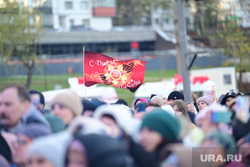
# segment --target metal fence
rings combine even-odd
[[[82,55],[55,55],[51,56],[41,55],[35,67],[33,74],[37,75],[50,74],[67,74],[69,71],[69,67],[73,73],[82,73],[83,66]],[[157,51],[143,52],[135,51],[133,52],[106,53],[102,53],[119,60],[137,59],[141,59],[142,61],[146,61],[146,70],[157,70],[176,69],[176,56],[175,51]],[[221,52],[216,51],[216,52],[211,51],[209,55],[203,56],[198,56],[193,64],[192,68],[197,67],[197,68],[210,67],[221,67],[226,59],[226,56]],[[5,66],[1,61],[0,68],[0,77],[18,75],[27,75],[27,69],[19,62],[15,61]],[[192,55],[189,58],[189,62],[191,62]]]

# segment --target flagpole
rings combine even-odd
[[[85,93],[85,97],[87,100],[87,94],[86,90],[85,81],[84,72],[85,74],[84,67],[85,53],[85,46],[83,46],[83,88]]]

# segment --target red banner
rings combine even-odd
[[[85,51],[84,68],[85,85],[88,87],[93,85],[99,83],[111,86],[125,89],[129,89],[131,92],[135,92],[140,86],[143,83],[145,71],[146,67],[145,66],[146,62],[142,62],[141,60],[137,59],[133,59],[129,60],[121,61],[115,59],[99,53]]]

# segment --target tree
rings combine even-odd
[[[207,1],[203,0],[205,1],[200,1],[194,2],[196,7],[196,11],[194,14],[194,22],[196,30],[199,36],[200,35],[204,35],[206,34],[206,30],[210,28],[215,28],[216,30],[216,26],[218,21],[219,5],[218,0],[211,0]]]
[[[235,55],[237,59],[237,70],[239,73],[239,81],[238,79],[239,90],[243,92],[247,91],[243,85],[242,76],[243,73],[250,70],[249,67],[249,61],[246,60],[249,59],[250,55],[250,41],[249,34],[245,33],[243,29],[237,26],[236,19],[234,20],[230,20],[226,23],[224,28],[222,30],[218,31],[218,36],[222,39],[224,40],[223,45],[224,50],[226,54],[232,57],[234,52],[233,51],[233,44],[235,47]]]
[[[139,0],[127,1],[121,0],[117,0],[117,15],[114,19],[114,25],[122,26],[127,25],[149,25],[151,21],[150,20],[150,8],[149,3],[145,3],[144,1]]]
[[[31,9],[27,7],[22,4],[15,1],[12,2],[8,1],[3,1],[0,7],[0,54],[1,58],[7,63],[14,59],[18,59],[27,69],[27,77],[26,88],[30,88],[31,83],[32,79],[33,70],[35,66],[35,62],[37,58],[36,49],[37,51],[37,41],[39,36],[40,24],[40,17],[38,13],[36,13]]]

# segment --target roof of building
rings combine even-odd
[[[109,31],[105,32],[95,31],[86,31],[66,32],[52,32],[54,31],[48,32],[44,32],[41,34],[40,43],[43,44],[50,44],[71,43],[83,43],[114,42],[120,42],[141,41],[153,41],[156,39],[156,35],[154,30],[136,30],[116,31]]]

